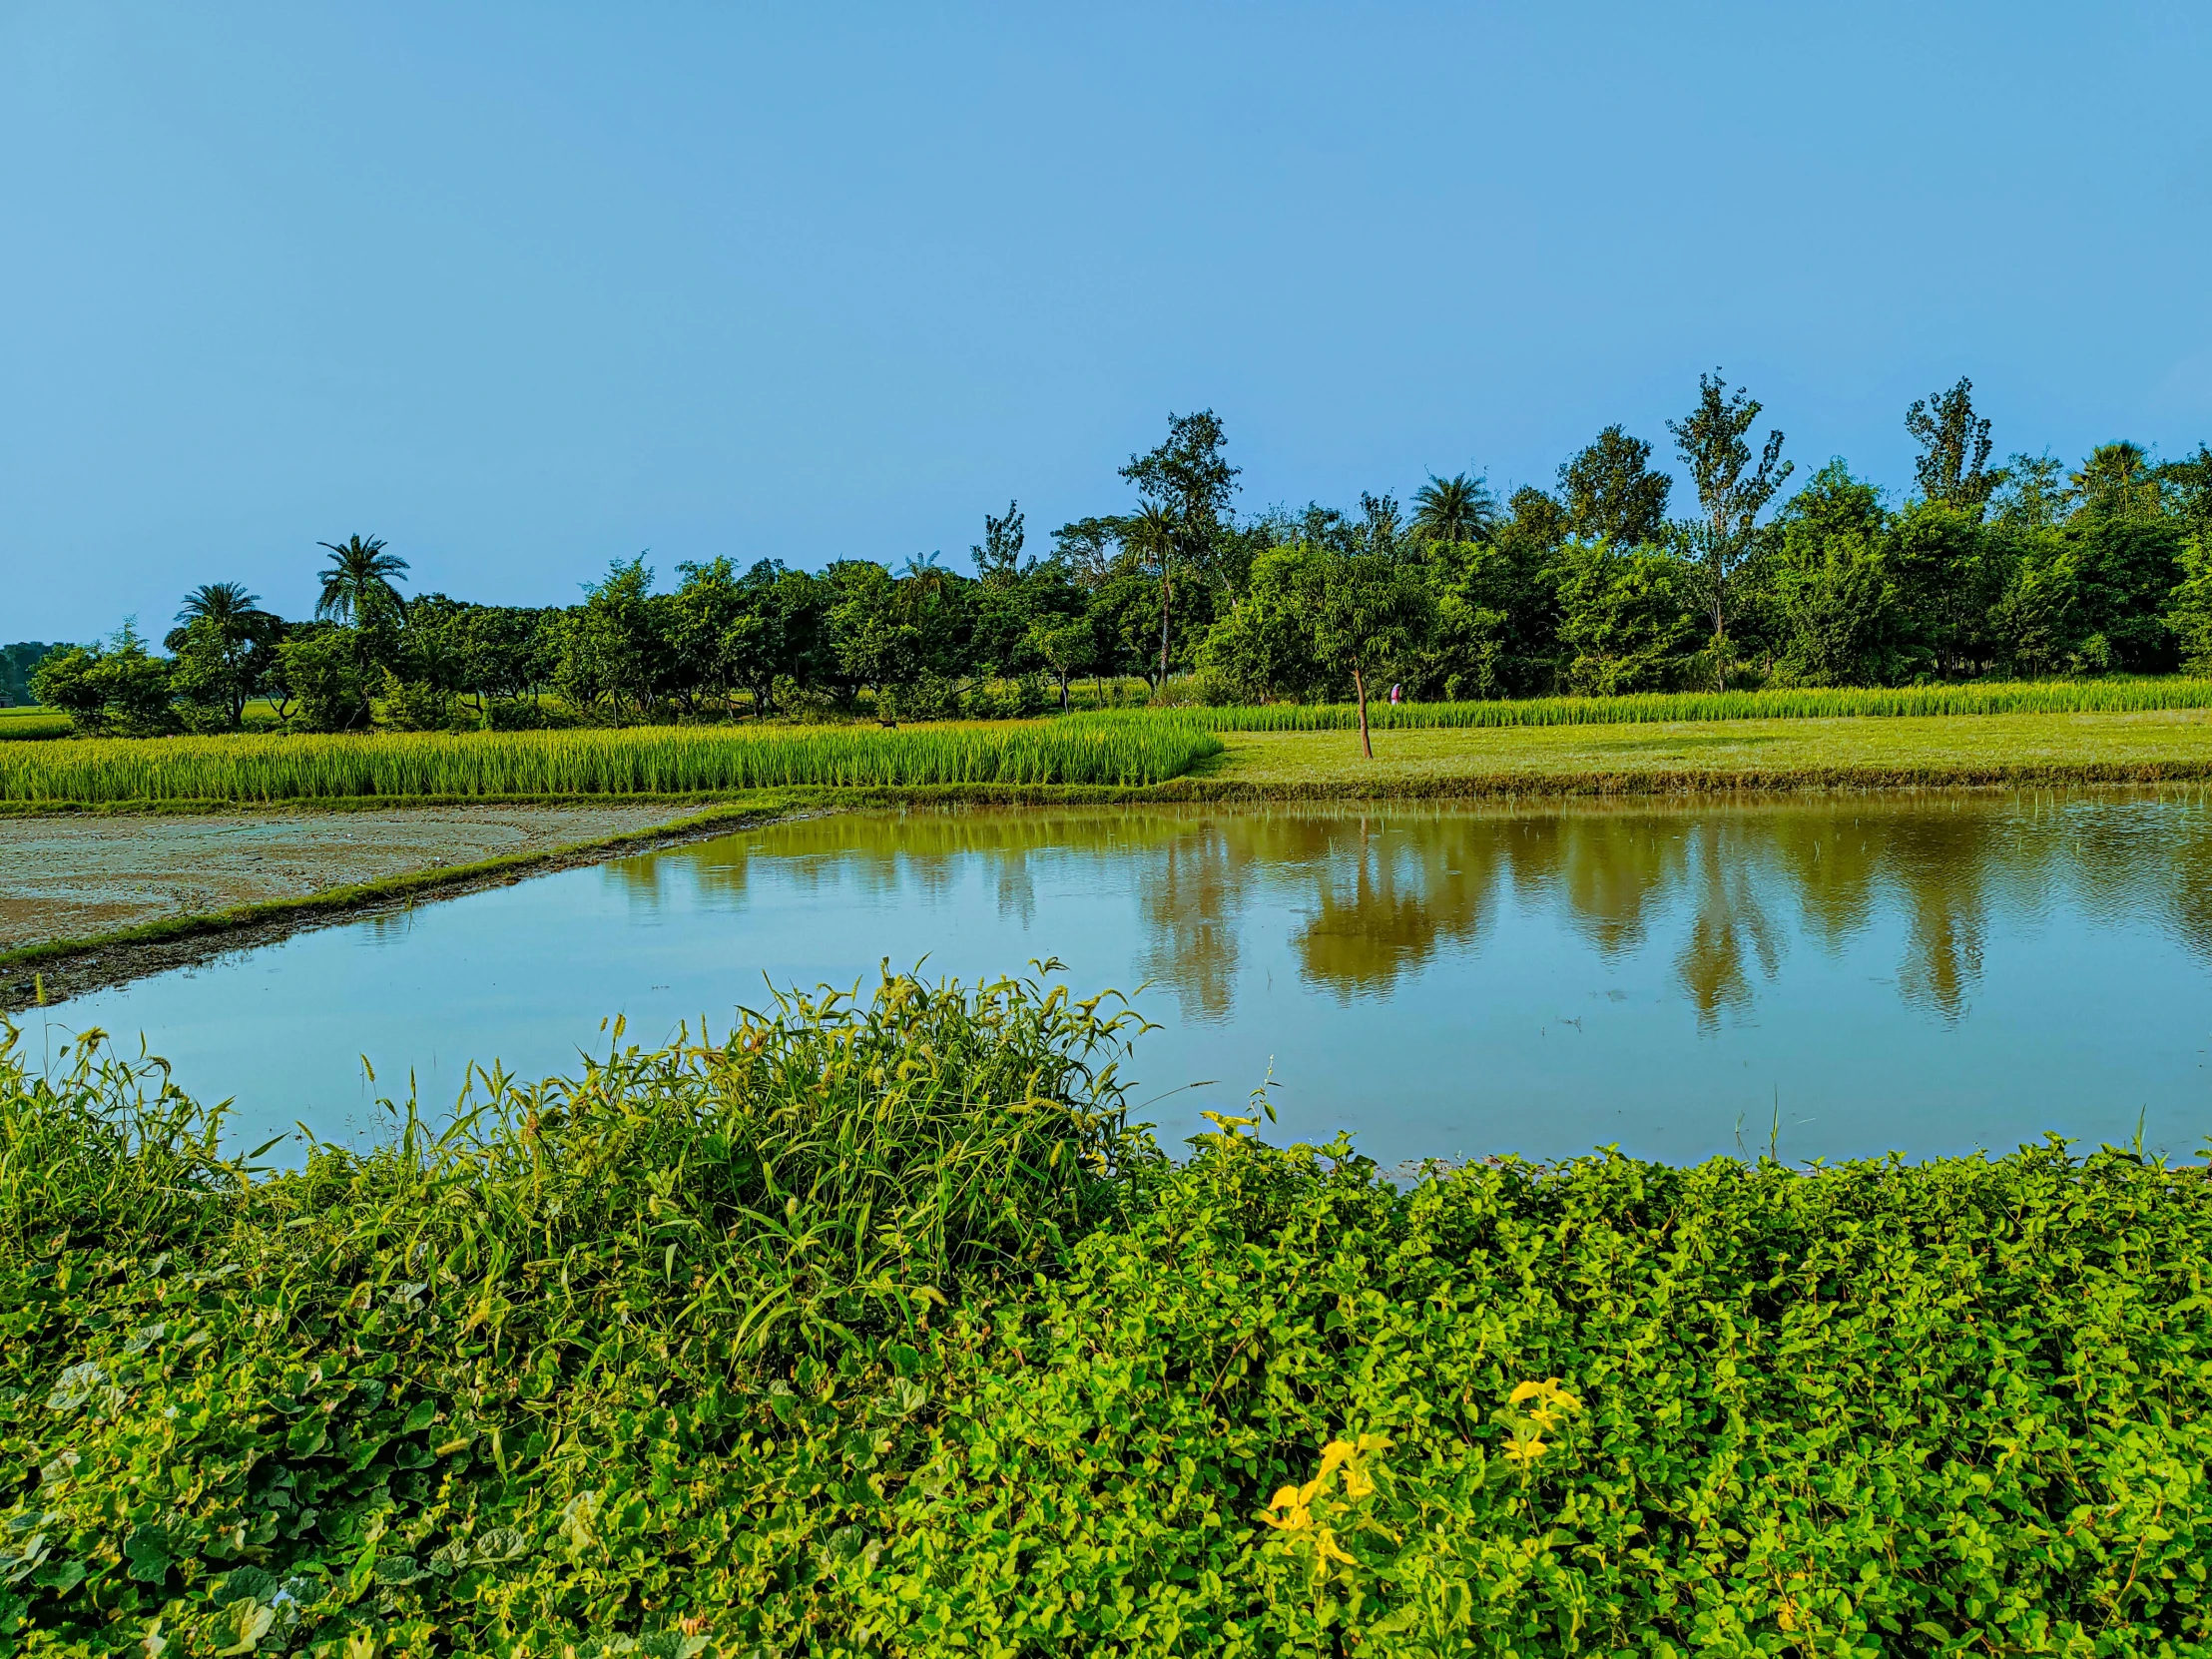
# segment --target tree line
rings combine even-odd
[[[1067,704],[1076,683],[1141,678],[1154,694],[1224,701],[1361,699],[1385,680],[1415,698],[1475,699],[1756,685],[1885,685],[1934,680],[2212,670],[2212,448],[2166,462],[2131,441],[2104,443],[2071,470],[2047,452],[1990,464],[1995,443],[1966,378],[1905,412],[1919,450],[1913,487],[1898,500],[1835,458],[1785,496],[1796,469],[1779,428],[1758,432],[1762,404],[1713,373],[1669,432],[1689,488],[1678,513],[1675,478],[1652,465],[1653,444],[1612,424],[1558,467],[1554,486],[1496,495],[1481,476],[1431,477],[1407,502],[1365,492],[1355,512],[1314,504],[1239,515],[1223,423],[1211,410],[1170,417],[1166,439],[1118,469],[1131,504],[1059,527],[1043,555],[1030,555],[1019,503],[987,517],[965,573],[928,554],[890,565],[846,558],[814,573],[775,560],[683,562],[665,592],[642,557],[615,562],[576,606],[525,609],[401,592],[408,564],[373,536],[326,544],[314,617],[286,623],[235,582],[208,583],[189,595],[159,653],[128,624],[105,643],[47,651],[30,678],[32,693],[90,733],[239,729],[263,699],[278,724],[327,731],[872,711],[882,720],[1024,714]]]

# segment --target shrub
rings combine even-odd
[[[935,988],[890,976],[867,1002],[788,997],[722,1039],[612,1052],[576,1079],[522,1087],[492,1076],[450,1128],[403,1113],[382,1149],[312,1148],[303,1169],[256,1172],[155,1064],[78,1051],[51,1080],[0,1046],[0,1637],[31,1653],[2190,1653],[2212,1641],[2204,1562],[2212,1556],[2212,1179],[2111,1149],[1796,1170],[1724,1160],[1679,1170],[1605,1153],[1547,1168],[1501,1159],[1394,1187],[1347,1145],[1269,1150],[1231,1118],[1173,1169],[1128,1125],[1117,1070],[1130,1016],[1029,982]]]

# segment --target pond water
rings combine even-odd
[[[1056,955],[1078,993],[1117,986],[1157,1023],[1128,1068],[1163,1139],[1183,1137],[1273,1075],[1277,1141],[1353,1134],[1382,1163],[1511,1152],[1549,1159],[1606,1144],[1669,1161],[1774,1147],[1787,1160],[2007,1149],[2050,1132],[2194,1155],[2212,1128],[2212,795],[2189,792],[1903,796],[1467,809],[924,812],[794,821],[319,931],[51,1009],[49,1043],[92,1024],[170,1057],[188,1090],[238,1100],[237,1135],[261,1139],[297,1120],[336,1138],[380,1133],[378,1098],[416,1088],[425,1111],[450,1106],[475,1061],[531,1077],[572,1070],[618,1012],[638,1043],[766,1001],[768,985],[852,986],[883,961],[973,980]]]

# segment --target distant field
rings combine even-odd
[[[66,736],[70,728],[66,716],[39,706],[0,707],[0,741],[15,739],[41,739]]]
[[[1375,760],[1363,757],[1357,732],[1228,732],[1223,757],[1202,767],[1207,792],[1293,798],[1310,795],[1424,796],[1705,789],[1915,786],[2027,782],[2119,782],[2212,777],[2212,712],[2182,710],[2143,713],[2009,714],[1982,718],[1785,719],[1572,726],[1391,730],[1377,735]]]
[[[1890,688],[1821,688],[1403,704],[1370,701],[1368,722],[1376,729],[1533,727],[1793,719],[1896,718],[2021,714],[2121,713],[2212,708],[2212,681],[2164,677],[2050,682],[1998,682]],[[1162,713],[1220,732],[1331,731],[1357,728],[1357,705],[1334,703],[1179,709]]]
[[[101,804],[180,801],[271,802],[294,800],[682,795],[792,786],[882,788],[954,785],[1149,785],[1174,777],[1221,750],[1220,739],[1182,723],[1108,716],[1057,721],[901,728],[642,728],[554,733],[65,740],[0,751],[0,802]]]

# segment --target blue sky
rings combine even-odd
[[[743,7],[730,5],[114,5],[3,0],[0,49],[0,639],[88,637],[133,612],[156,634],[193,583],[242,579],[287,615],[309,608],[317,541],[374,532],[413,562],[415,586],[507,602],[566,602],[614,556],[892,560],[938,547],[962,567],[985,512],[1020,497],[1038,550],[1063,519],[1127,503],[1113,469],[1178,411],[1211,404],[1226,421],[1247,508],[1414,489],[1430,469],[1548,484],[1558,461],[1614,419],[1655,442],[1715,364],[1763,399],[1803,471],[1838,453],[1893,488],[1911,480],[1904,405],[1969,373],[2002,450],[2081,451],[2121,434],[2178,454],[2212,434],[2211,9],[2201,5]]]

